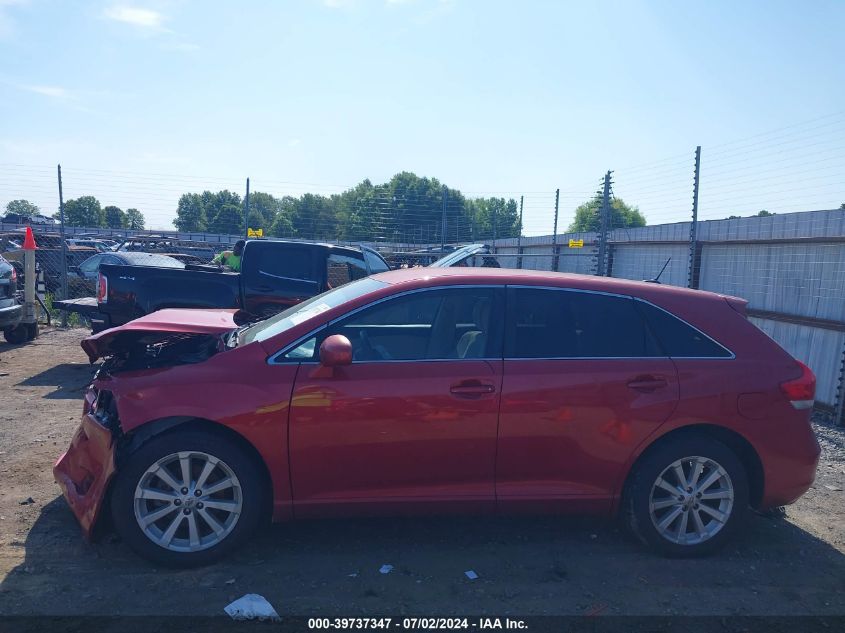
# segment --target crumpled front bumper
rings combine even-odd
[[[61,488],[64,496],[78,520],[87,539],[91,537],[103,504],[105,494],[109,483],[115,471],[115,450],[113,437],[111,431],[99,423],[90,413],[86,412],[82,418],[80,426],[76,432],[67,451],[60,456],[53,469],[54,478]]]

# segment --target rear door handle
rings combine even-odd
[[[648,393],[668,386],[668,382],[665,378],[652,376],[638,376],[626,384],[631,389],[642,392]]]
[[[464,398],[478,397],[495,392],[495,386],[489,383],[483,383],[479,381],[463,381],[450,386],[450,393],[458,397],[466,397]]]

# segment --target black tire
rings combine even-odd
[[[706,435],[694,433],[689,433],[670,438],[651,449],[637,462],[627,484],[623,502],[623,514],[629,528],[641,541],[662,554],[671,557],[693,557],[711,554],[725,545],[744,522],[749,512],[749,493],[747,473],[737,455],[723,443]],[[712,536],[700,542],[688,543],[675,542],[661,533],[652,517],[650,506],[652,491],[659,477],[676,461],[693,456],[711,460],[723,468],[733,488],[733,504],[724,522],[717,522],[722,525]],[[659,521],[674,511],[671,507],[655,518]],[[700,510],[697,514],[709,521],[714,519]],[[680,534],[680,518],[675,529],[676,534]],[[688,462],[684,462],[684,469],[692,465]],[[688,526],[687,531],[695,530],[695,526]],[[681,511],[689,513],[691,509]]]
[[[14,345],[22,344],[28,340],[28,330],[25,324],[20,324],[18,325],[4,330],[4,337],[7,342]]]
[[[176,429],[150,439],[129,456],[119,469],[111,493],[111,510],[114,527],[122,539],[140,555],[158,564],[177,567],[192,567],[210,564],[237,548],[255,531],[263,516],[262,505],[266,497],[265,484],[254,458],[224,434],[195,429],[185,430]],[[221,461],[233,472],[239,483],[242,505],[240,513],[229,533],[213,546],[196,551],[174,551],[158,544],[145,534],[138,522],[135,510],[135,490],[150,467],[167,456],[184,451],[205,453]],[[203,521],[201,525],[208,529],[209,524]],[[168,515],[175,518],[176,514]]]

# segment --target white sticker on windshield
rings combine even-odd
[[[297,325],[332,308],[329,305],[324,303],[320,303],[309,307],[288,317],[290,322],[294,325]]]

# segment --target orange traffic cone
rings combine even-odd
[[[23,250],[36,250],[36,245],[31,226],[26,227],[25,239],[23,245]]]

